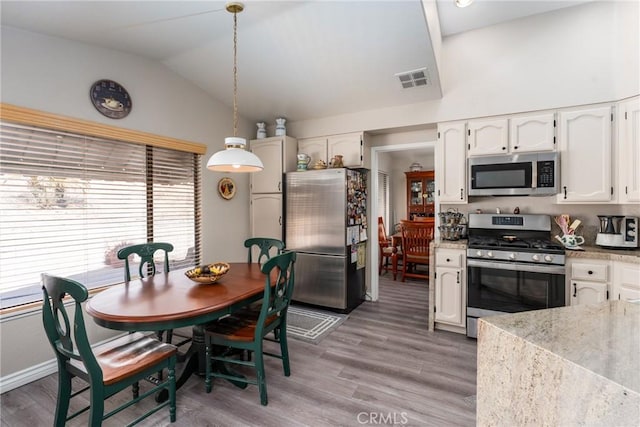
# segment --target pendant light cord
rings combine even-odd
[[[238,122],[237,93],[237,12],[233,12],[234,20],[234,26],[233,49],[234,58],[233,75],[234,83],[233,114],[233,136],[236,137],[237,135]]]

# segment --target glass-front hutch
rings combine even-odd
[[[434,218],[435,186],[435,178],[434,171],[419,171],[417,172],[405,172],[406,176],[407,198],[407,216],[409,220],[413,220],[417,217],[421,217]]]

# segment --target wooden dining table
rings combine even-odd
[[[230,270],[215,284],[205,284],[197,283],[185,276],[185,268],[129,281],[121,285],[113,286],[93,296],[86,305],[86,311],[98,325],[111,329],[126,331],[157,331],[193,326],[193,337],[188,351],[180,358],[186,362],[177,380],[177,388],[183,385],[193,373],[204,374],[206,364],[204,346],[204,324],[236,311],[263,297],[266,275],[261,272],[260,265],[255,263],[230,263]]]

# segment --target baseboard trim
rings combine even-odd
[[[57,372],[57,362],[55,358],[49,360],[25,369],[2,377],[0,377],[0,394],[10,391],[14,389],[38,380]],[[94,346],[100,345],[106,343],[123,335],[119,335],[102,341],[93,345]]]
[[[56,372],[57,372],[57,363],[55,358],[50,360],[20,371],[1,377],[0,378],[0,394],[7,392],[32,382],[43,378]]]

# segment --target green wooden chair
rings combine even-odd
[[[139,277],[145,277],[153,275],[157,272],[156,262],[154,256],[157,251],[161,251],[164,253],[163,266],[163,272],[170,272],[169,259],[169,254],[174,248],[172,244],[160,242],[153,242],[128,246],[121,249],[117,252],[117,258],[125,261],[124,278],[125,281],[131,281],[131,268],[129,259],[131,255],[136,255],[140,257],[140,262],[138,270]],[[162,342],[164,333],[166,332],[166,343],[172,343],[173,337],[173,330],[158,331],[157,336]],[[183,335],[179,335],[183,340],[175,344],[179,347],[191,341],[191,337]]]
[[[214,372],[210,363],[206,363],[205,389],[208,394],[212,388],[212,377],[222,378],[235,382],[258,385],[261,404],[268,405],[264,360],[264,355],[281,358],[285,377],[290,375],[290,368],[286,329],[286,319],[294,285],[294,265],[296,257],[296,252],[286,252],[267,260],[260,270],[266,275],[262,306],[259,312],[253,310],[241,311],[208,325],[205,329],[205,349],[207,360],[212,360],[224,364],[236,364],[253,367],[255,374],[255,378],[240,376],[227,369],[222,369]],[[263,351],[263,342],[267,334],[277,331],[276,340],[280,345],[280,355]],[[255,354],[254,360],[247,361],[233,357],[233,350],[247,350]],[[226,348],[228,352],[213,356],[211,348],[215,345]]]
[[[257,262],[261,264],[263,258],[270,259],[271,257],[271,252],[274,247],[277,251],[277,255],[282,253],[284,249],[285,245],[282,241],[277,239],[271,238],[256,237],[245,240],[244,245],[248,250],[248,263],[252,263],[252,249],[257,246],[260,250]]]
[[[131,425],[138,423],[165,406],[169,406],[171,423],[176,420],[176,391],[175,368],[177,348],[169,344],[163,343],[139,333],[130,334],[98,346],[92,349],[86,333],[81,304],[88,299],[88,291],[83,285],[73,280],[42,274],[43,308],[42,312],[44,329],[56,355],[58,367],[58,392],[54,425],[60,427],[64,426],[66,422],[89,410],[89,426],[100,426],[104,420],[145,398],[161,390],[168,389],[169,400],[157,405],[135,420]],[[104,414],[104,400],[130,386],[133,386],[133,399]],[[139,396],[138,382],[163,369],[168,369],[167,380],[161,382]],[[89,390],[90,405],[68,416],[71,398]],[[84,380],[88,385],[80,390],[72,392],[72,380],[75,376]],[[74,300],[73,313],[68,313],[64,298],[68,295]],[[70,315],[73,315],[73,325],[70,324]]]
[[[164,272],[169,272],[169,258],[168,254],[173,251],[174,247],[169,243],[156,242],[152,243],[147,243],[128,246],[121,249],[117,252],[117,258],[125,261],[125,281],[131,281],[131,276],[129,258],[130,255],[134,254],[140,256],[139,275],[141,277],[146,277],[155,274],[157,270],[154,255],[158,251],[164,251]]]

